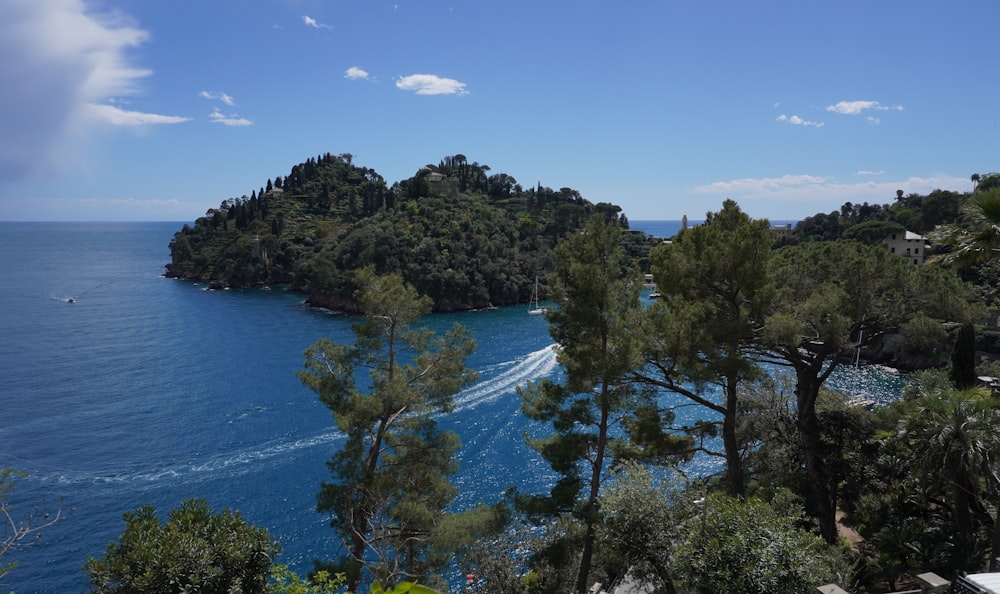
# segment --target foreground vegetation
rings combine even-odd
[[[524,415],[551,428],[545,436],[529,441],[559,478],[547,493],[509,492],[503,500],[462,512],[454,511],[457,435],[438,429],[434,415],[449,412],[453,395],[476,377],[464,364],[475,344],[461,326],[437,336],[421,328],[419,319],[448,300],[429,296],[406,272],[358,257],[366,265],[330,271],[339,292],[316,293],[360,311],[353,345],[320,340],[306,352],[300,378],[325,403],[347,440],[329,461],[330,480],[319,486],[318,506],[345,545],[319,561],[311,578],[302,580],[274,561],[278,551],[266,534],[227,511],[215,515],[198,500],[187,502],[162,525],[150,507],[127,513],[125,533],[87,567],[95,592],[200,591],[236,592],[427,591],[414,581],[446,591],[450,569],[469,573],[465,591],[528,594],[588,591],[593,583],[639,582],[666,593],[735,592],[802,593],[831,582],[857,593],[895,590],[923,571],[949,576],[988,568],[1000,552],[1000,411],[995,394],[976,386],[976,375],[991,373],[974,330],[994,290],[989,273],[1000,212],[1000,187],[980,182],[980,193],[961,197],[954,217],[938,221],[943,246],[930,267],[912,267],[877,244],[880,231],[860,220],[833,237],[809,237],[807,224],[777,245],[766,221],[753,220],[728,200],[704,222],[637,257],[635,238],[615,208],[598,206],[553,237],[548,288],[555,307],[546,315],[564,376],[519,389]],[[951,366],[916,374],[898,402],[871,411],[824,387],[831,373],[862,348],[892,336],[907,348],[949,351]],[[401,196],[420,209],[450,202],[471,208],[463,192],[493,187],[484,170],[455,157],[383,195],[373,173],[364,174],[354,195],[355,208],[377,210],[368,222],[392,219]],[[264,219],[240,211],[239,203],[204,220],[175,237],[172,249],[182,254],[194,235],[223,237],[230,219],[241,233]],[[285,270],[296,279],[347,242],[348,234],[327,230],[306,267]],[[701,411],[698,422],[678,427],[667,391]],[[251,210],[287,208],[288,179],[281,193],[269,187]],[[686,476],[682,471],[693,458],[720,460],[718,475]],[[640,297],[641,274],[650,269],[662,298],[651,303]],[[356,171],[343,155],[323,163],[324,171]],[[316,208],[352,210],[332,194]],[[840,538],[844,522],[859,533],[860,543]],[[899,213],[902,195],[894,206],[869,211]],[[931,220],[921,209],[909,222]]]

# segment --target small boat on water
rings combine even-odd
[[[547,308],[541,307],[539,305],[538,277],[536,275],[535,283],[528,311],[529,315],[539,315],[547,312]]]

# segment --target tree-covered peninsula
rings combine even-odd
[[[170,245],[171,261],[166,268],[166,276],[209,282],[216,288],[282,284],[307,295],[310,305],[351,312],[357,311],[355,271],[370,266],[379,274],[396,273],[433,301],[434,311],[456,311],[528,302],[537,277],[541,279],[544,297],[546,276],[555,266],[553,250],[557,240],[578,229],[597,211],[628,226],[619,206],[606,203],[592,204],[571,188],[555,190],[540,185],[525,189],[511,175],[490,172],[490,167],[457,155],[444,157],[437,165],[422,166],[413,177],[389,185],[375,170],[354,164],[352,155],[326,153],[294,166],[286,177],[277,177],[248,196],[228,199],[176,233]],[[643,234],[634,234],[633,250],[637,256],[646,248]]]

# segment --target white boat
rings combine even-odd
[[[541,307],[539,305],[538,276],[536,276],[534,288],[532,294],[531,300],[529,304],[530,306],[528,311],[529,315],[539,315],[547,312],[547,308]]]

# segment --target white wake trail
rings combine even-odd
[[[517,387],[524,386],[530,382],[550,376],[558,365],[556,357],[556,345],[552,344],[540,350],[530,353],[523,358],[515,361],[512,367],[495,377],[484,380],[459,393],[455,398],[455,411],[470,409],[480,404],[494,401],[501,397],[515,393]]]
[[[43,481],[65,485],[82,483],[91,484],[146,484],[166,480],[188,480],[221,474],[236,475],[245,473],[255,468],[257,463],[286,456],[294,452],[329,444],[343,438],[343,434],[332,428],[312,435],[289,441],[276,440],[241,450],[225,453],[202,460],[171,463],[154,468],[128,469],[119,472],[111,471],[56,471],[40,477]],[[556,345],[553,344],[515,360],[492,366],[491,369],[502,369],[495,377],[489,377],[462,391],[454,398],[455,411],[468,410],[482,404],[515,394],[517,388],[536,380],[551,376],[557,366]]]

